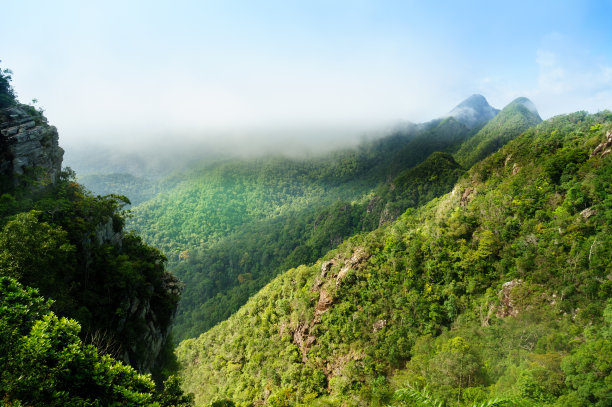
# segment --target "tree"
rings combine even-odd
[[[10,83],[12,79],[12,71],[8,69],[4,69],[0,68],[0,109],[8,107],[14,105],[16,102],[16,96],[12,87]]]
[[[54,227],[45,222],[39,222],[37,211],[18,214],[14,220],[8,222],[0,232],[0,274],[18,279],[22,284],[39,288],[45,294],[53,293],[61,299],[68,289],[65,285],[73,271],[75,247],[69,242],[67,232],[58,227]]]
[[[150,376],[138,374],[134,369],[105,355],[100,357],[93,346],[83,344],[78,336],[81,327],[76,321],[58,317],[49,310],[50,303],[39,296],[37,290],[22,287],[15,279],[0,276],[0,335],[3,339],[0,346],[0,362],[3,368],[0,374],[0,397],[5,403],[17,405],[81,406],[90,405],[160,406],[153,399],[155,386]]]

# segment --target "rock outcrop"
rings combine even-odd
[[[591,157],[595,156],[599,154],[603,157],[611,153],[612,151],[612,130],[611,130],[607,132],[605,141],[601,143],[595,148],[591,154]]]
[[[46,119],[30,106],[22,105],[17,105],[0,110],[0,175],[11,180],[15,186],[20,183],[21,176],[27,173],[37,181],[47,180],[52,183],[56,180],[61,170],[62,159],[64,151],[58,144],[58,133],[56,128],[47,124]]]
[[[109,353],[134,367],[140,372],[152,372],[168,339],[176,307],[172,308],[159,303],[177,301],[182,291],[182,283],[170,273],[164,272],[162,277],[150,278],[143,276],[143,287],[126,287],[126,294],[114,303],[114,309],[104,310],[118,315],[112,325],[102,327],[90,326],[84,327],[83,332],[86,342],[95,345],[101,353]],[[58,144],[58,133],[55,127],[48,124],[46,118],[34,108],[27,105],[15,104],[0,110],[0,195],[22,185],[53,185],[59,179],[64,151]],[[122,224],[110,215],[93,224],[91,229],[86,229],[79,243],[83,251],[82,273],[89,275],[89,268],[95,261],[95,251],[105,245],[113,246],[120,255],[125,238]],[[97,219],[99,214],[94,213],[90,215]]]
[[[512,317],[516,317],[519,313],[519,308],[515,302],[513,295],[513,290],[518,287],[522,285],[523,281],[521,279],[509,281],[503,284],[501,289],[498,294],[500,298],[500,307],[496,313],[497,317],[501,318]]]
[[[307,363],[307,354],[310,348],[317,340],[313,333],[314,327],[321,322],[321,316],[333,306],[336,299],[334,295],[335,289],[340,286],[350,270],[359,270],[363,268],[370,257],[370,253],[363,247],[356,247],[352,253],[350,258],[346,258],[342,256],[338,256],[321,264],[321,274],[315,279],[311,292],[320,294],[314,309],[313,317],[310,322],[299,322],[296,329],[293,332],[293,343],[300,349],[303,363]],[[334,369],[328,367],[324,369],[326,375]],[[385,320],[382,326],[377,329],[381,329],[387,324]],[[278,333],[282,335],[283,329]]]
[[[131,343],[130,348],[122,348],[122,354],[118,357],[141,372],[151,372],[155,366],[171,331],[171,324],[160,321],[157,312],[153,309],[150,299],[155,296],[154,288],[151,284],[150,289],[152,295],[148,297],[135,296],[126,298],[121,305],[123,316],[117,327],[120,335],[124,336],[126,330],[135,329],[132,327],[139,327],[138,340]],[[161,288],[165,295],[171,297],[179,297],[183,289],[183,285],[173,274],[165,272]],[[173,314],[170,319],[174,318]]]

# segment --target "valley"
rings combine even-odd
[[[408,125],[355,146],[304,157],[276,154],[206,157],[156,172],[130,172],[130,162],[112,164],[121,172],[107,172],[92,159],[91,171],[80,175],[63,166],[57,131],[37,108],[18,102],[5,71],[0,78],[0,128],[2,132],[0,178],[0,334],[8,340],[0,342],[0,396],[2,405],[297,406],[411,406],[415,405],[500,406],[607,406],[612,400],[612,311],[610,254],[612,249],[612,112],[577,112],[542,120],[531,100],[520,96],[498,111],[482,95],[472,95],[438,120]]]

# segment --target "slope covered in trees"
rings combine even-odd
[[[264,402],[268,405],[413,405],[428,397],[464,406],[498,397],[497,404],[580,406],[611,404],[612,311],[609,256],[612,245],[612,166],[608,143],[612,144],[612,114],[607,112],[591,115],[581,112],[544,121],[472,168],[448,194],[417,209],[408,210],[394,223],[349,239],[312,266],[301,266],[283,273],[257,293],[238,312],[199,337],[183,341],[177,351],[187,389],[195,392],[198,404],[229,398],[240,405]]]
[[[85,344],[79,337],[81,327],[77,321],[59,317],[50,310],[52,302],[41,297],[36,290],[22,287],[15,279],[0,276],[0,364],[2,368],[0,383],[1,404],[9,406],[30,405],[63,406],[112,405],[139,406],[187,406],[193,404],[193,396],[184,396],[179,387],[180,383],[174,376],[165,382],[162,391],[157,391],[154,383],[150,376],[137,373],[133,368],[115,360],[90,344]]]
[[[414,207],[450,190],[463,171],[449,154],[435,153],[421,164],[402,173],[393,184],[387,185],[355,202],[337,201],[326,206],[321,205],[254,223],[222,239],[210,247],[191,251],[172,269],[186,284],[174,327],[174,333],[178,339],[196,336],[228,317],[253,294],[280,272],[297,265],[311,263],[338,244],[345,238],[365,230],[375,229],[383,222],[392,220],[408,207]]]
[[[135,208],[133,224],[148,242],[165,249],[171,259],[170,267],[186,284],[174,329],[177,340],[196,336],[229,316],[253,294],[280,272],[297,265],[311,263],[348,237],[360,232],[372,230],[396,218],[408,208],[420,205],[449,191],[463,171],[451,155],[472,138],[487,139],[483,136],[503,138],[494,131],[509,132],[504,141],[519,134],[529,121],[524,111],[508,107],[503,113],[502,126],[483,127],[484,121],[472,129],[452,117],[411,126],[404,131],[362,145],[354,150],[341,151],[317,158],[297,159],[270,157],[248,160],[233,160],[194,170],[175,188]]]
[[[139,236],[124,231],[125,218],[121,207],[128,201],[120,195],[92,196],[74,181],[74,174],[69,170],[61,170],[62,150],[58,145],[57,130],[48,124],[41,111],[19,103],[10,85],[10,76],[6,70],[0,70],[0,179],[0,366],[0,405],[31,405],[191,405],[191,400],[183,395],[175,376],[162,383],[174,361],[169,336],[171,323],[180,296],[181,286],[177,279],[165,270],[165,258],[160,251],[143,243]],[[160,387],[157,391],[151,377],[137,373],[153,373]]]
[[[541,122],[541,119],[533,103],[527,98],[522,97],[516,99],[508,105],[479,131],[479,133],[462,144],[458,151],[454,154],[457,160],[464,168],[469,168],[473,165],[498,149],[517,136],[528,128]]]

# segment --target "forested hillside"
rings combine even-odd
[[[58,144],[58,132],[36,108],[19,103],[10,84],[10,71],[0,71],[0,405],[15,406],[27,405],[48,406],[118,405],[147,406],[191,405],[193,401],[180,390],[180,380],[169,374],[174,367],[170,329],[182,287],[179,281],[165,270],[165,258],[160,251],[143,243],[139,236],[124,231],[125,215],[122,208],[127,199],[117,195],[92,197],[74,179],[74,172],[61,169],[63,151]],[[145,373],[154,373],[158,388],[150,376]]]
[[[257,293],[238,312],[199,337],[183,341],[177,351],[187,389],[194,392],[199,405],[226,398],[240,405],[415,405],[433,403],[504,405],[606,406],[612,404],[612,338],[611,265],[612,233],[612,112],[591,115],[583,112],[554,118],[533,127],[489,157],[475,164],[457,183],[449,193],[421,207],[408,210],[395,222],[350,238],[313,265],[300,266],[283,273]]]
[[[434,120],[424,124],[410,126],[389,136],[362,144],[358,149],[341,151],[310,159],[293,159],[281,157],[266,157],[248,160],[232,160],[192,170],[178,186],[135,208],[132,225],[151,243],[164,249],[171,259],[170,267],[186,284],[174,329],[175,336],[178,340],[196,336],[228,317],[253,294],[279,273],[289,268],[311,263],[352,235],[375,229],[386,222],[394,220],[408,208],[418,206],[449,191],[464,170],[450,154],[457,152],[465,143],[475,139],[477,148],[501,140],[505,142],[539,121],[538,115],[524,109],[517,109],[515,101],[497,115],[482,96],[474,95],[461,104],[463,110],[470,109],[469,121],[462,115]],[[493,114],[492,125],[486,123]]]
[[[78,182],[86,186],[93,194],[102,196],[112,194],[117,194],[128,197],[131,205],[137,205],[154,197],[165,188],[168,188],[167,184],[164,185],[154,180],[142,177],[138,177],[128,173],[112,173],[110,174],[89,174],[78,177]]]
[[[278,273],[301,264],[312,263],[323,254],[338,245],[345,238],[362,231],[375,229],[382,223],[393,219],[405,209],[425,202],[450,190],[463,171],[449,154],[437,153],[418,166],[402,174],[394,184],[384,186],[376,193],[365,194],[360,200],[351,202],[338,200],[327,205],[311,203],[312,207],[252,223],[206,248],[189,251],[172,270],[186,282],[186,288],[182,298],[174,329],[177,340],[196,336],[228,317],[253,294]]]

